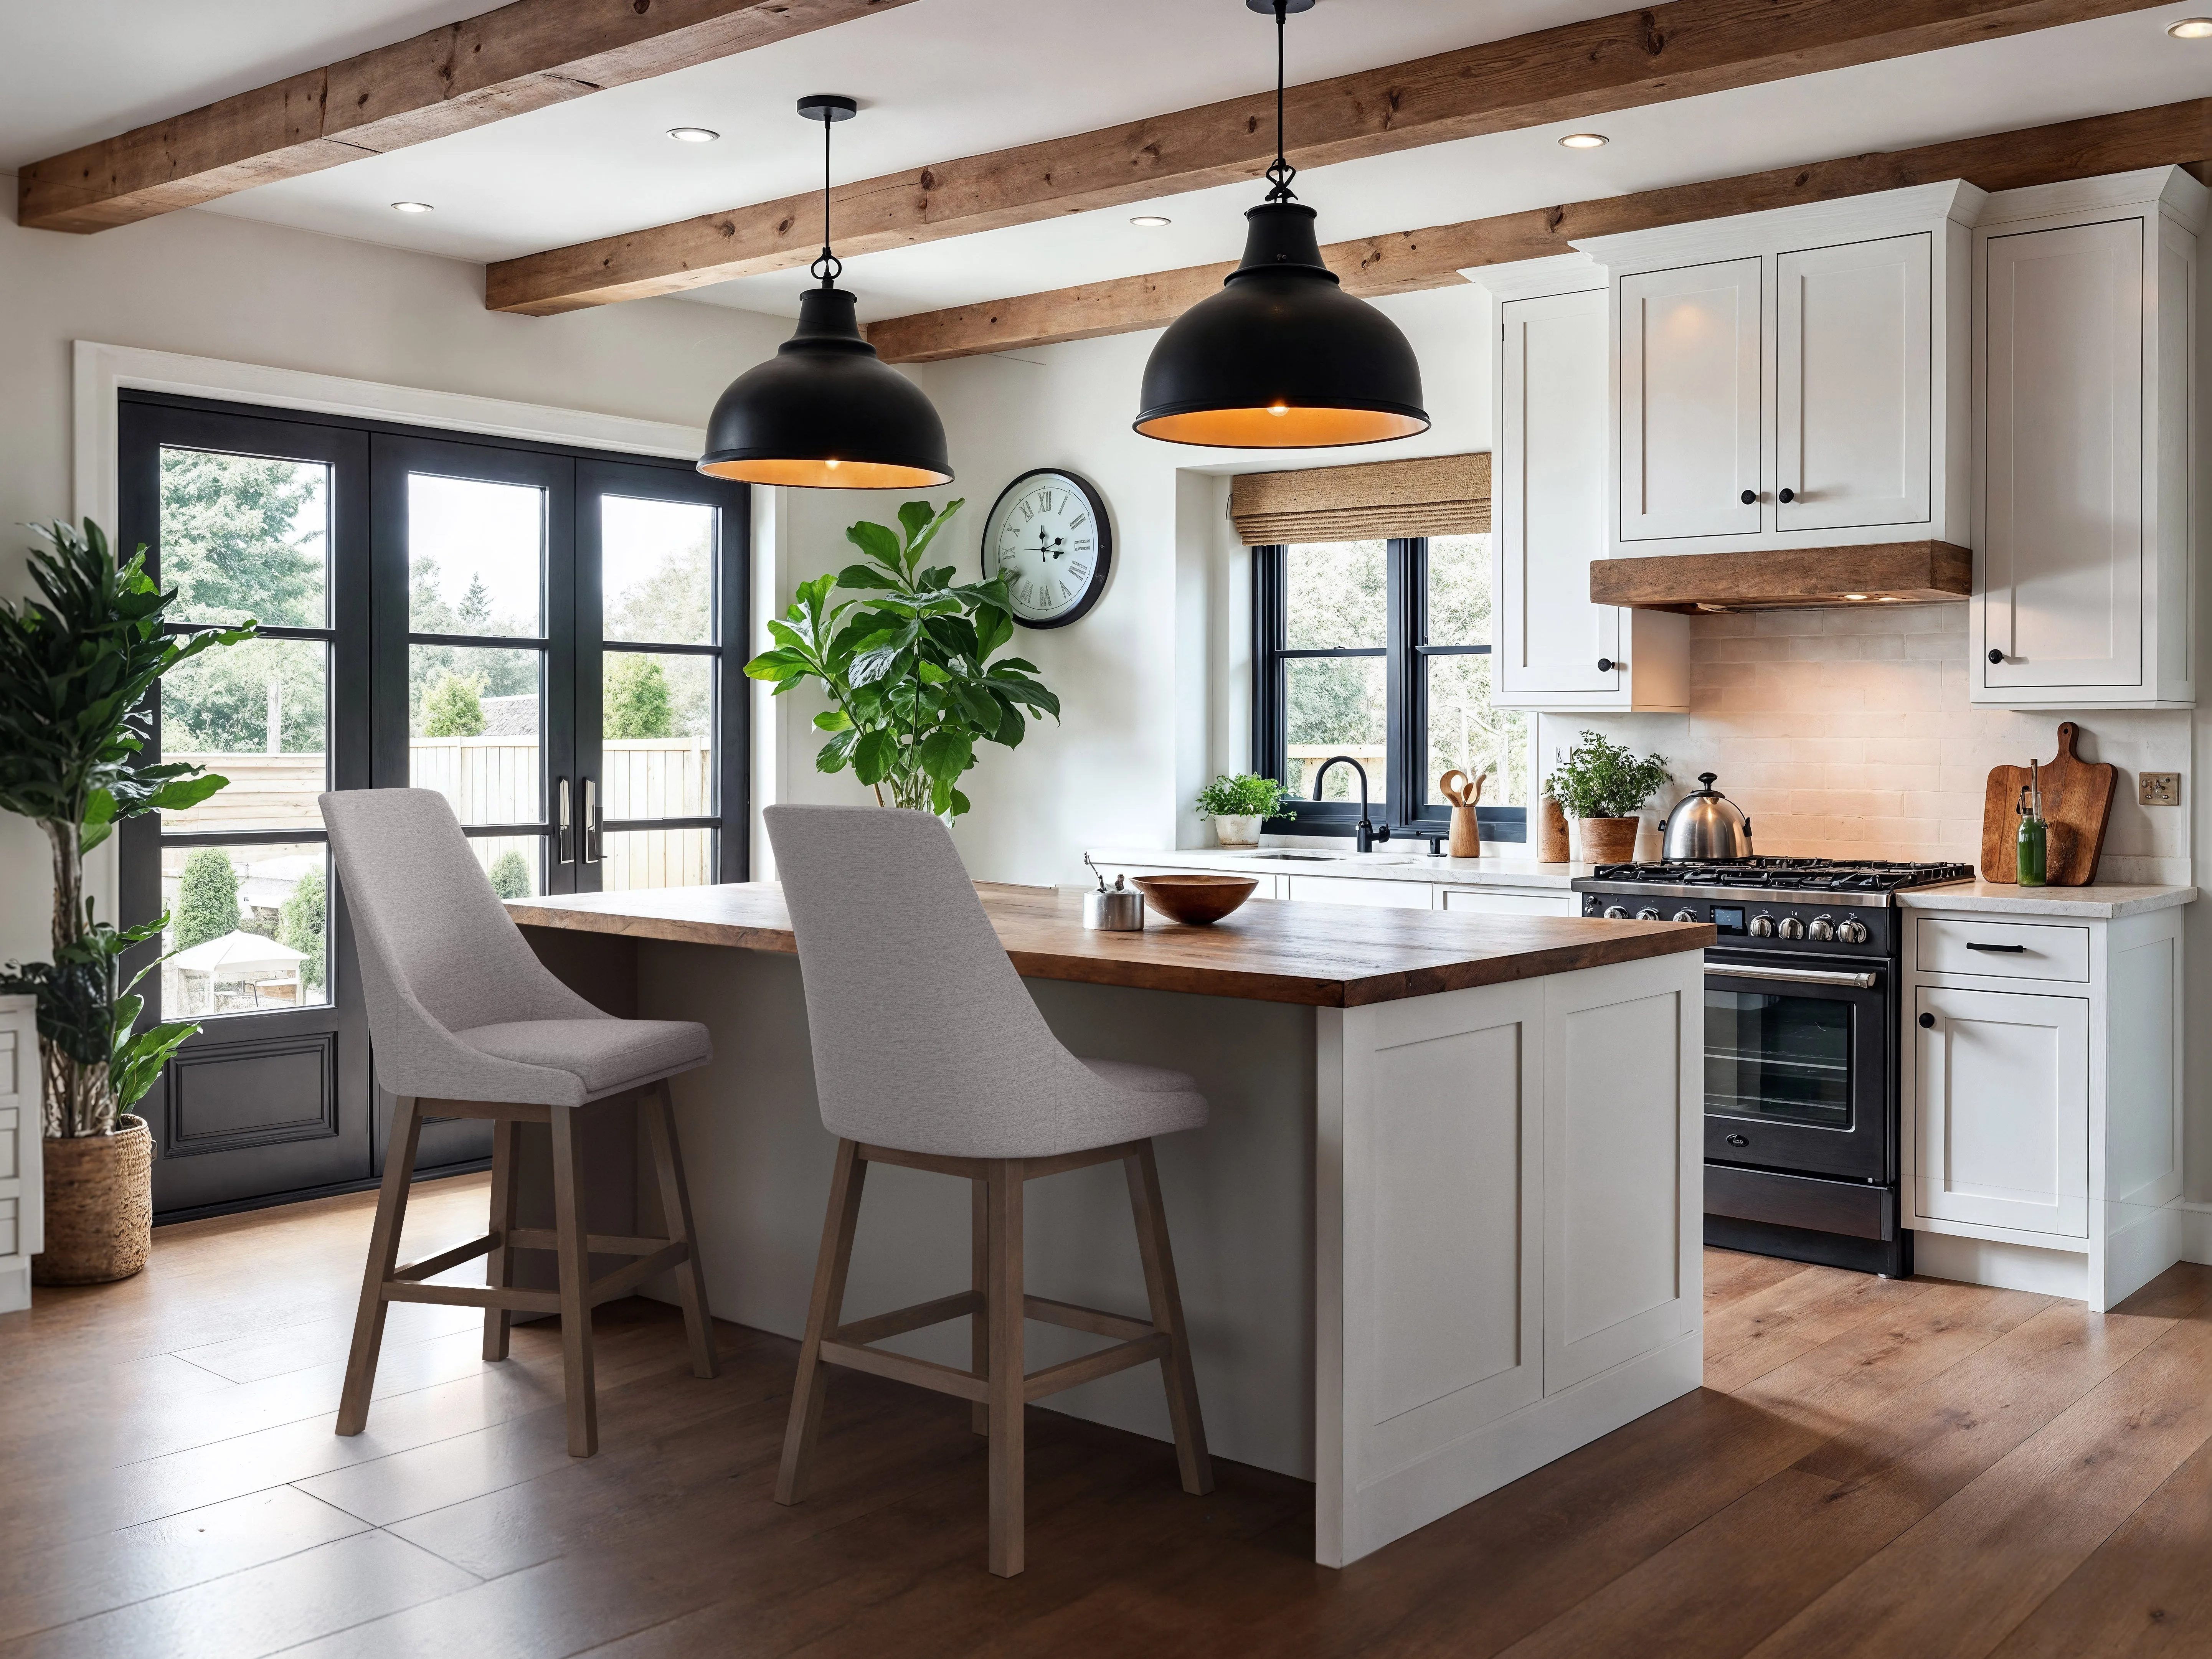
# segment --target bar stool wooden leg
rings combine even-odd
[[[779,1504],[794,1504],[805,1497],[811,1474],[811,1462],[826,1397],[829,1369],[819,1358],[823,1337],[839,1326],[866,1167],[854,1140],[839,1140],[820,1252],[775,1495]]]
[[[988,1182],[980,1179],[971,1181],[971,1289],[988,1304],[990,1267],[990,1203]],[[988,1312],[980,1310],[971,1316],[971,1374],[988,1381],[989,1375],[990,1333]],[[971,1429],[979,1436],[988,1436],[989,1430],[988,1405],[978,1401],[971,1404]]]
[[[1023,1205],[1024,1176],[1022,1160],[996,1160],[988,1166],[989,1218],[988,1310],[989,1337],[988,1400],[988,1571],[1000,1577],[1015,1577],[1024,1569],[1024,1301]]]
[[[416,1097],[402,1096],[396,1100],[392,1136],[374,1222],[336,1428],[338,1436],[356,1436],[365,1426],[388,1306],[382,1287],[396,1268],[411,1173],[419,1139],[420,1115]]]
[[[513,1120],[494,1121],[489,1230],[502,1242],[510,1237],[517,1223],[519,1186],[514,1176],[521,1124]],[[487,1361],[505,1361],[510,1352],[511,1310],[486,1307],[482,1356]],[[503,1242],[489,1252],[485,1283],[493,1289],[513,1288],[514,1257],[513,1249]]]
[[[592,1338],[589,1265],[586,1226],[581,1212],[577,1145],[579,1112],[574,1108],[556,1105],[550,1109],[561,1327],[563,1352],[568,1449],[573,1457],[594,1455],[597,1447],[596,1396]]]
[[[690,1257],[676,1267],[675,1272],[696,1376],[712,1379],[717,1373],[716,1354],[698,1247],[681,1158],[671,1092],[665,1079],[653,1086],[653,1097],[641,1103],[655,1165],[667,1237],[690,1246]]]
[[[1123,1160],[1154,1326],[1170,1334],[1171,1347],[1161,1364],[1183,1490],[1196,1496],[1212,1491],[1213,1481],[1159,1186],[1153,1144],[1148,1139]]]

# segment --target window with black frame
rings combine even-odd
[[[1366,773],[1370,818],[1404,833],[1443,833],[1451,811],[1437,783],[1450,770],[1486,776],[1479,817],[1486,841],[1524,842],[1531,749],[1525,714],[1492,708],[1492,571],[1486,533],[1435,537],[1274,544],[1253,548],[1255,678],[1254,763],[1309,802],[1322,764],[1335,755],[1351,756]],[[1359,816],[1359,777],[1341,765],[1327,773],[1321,802],[1300,805],[1296,823],[1275,821],[1268,828],[1304,834],[1348,834]]]

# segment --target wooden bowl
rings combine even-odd
[[[1221,874],[1174,874],[1132,878],[1132,884],[1144,894],[1148,903],[1172,921],[1188,925],[1208,925],[1233,912],[1249,896],[1258,884],[1255,878]]]

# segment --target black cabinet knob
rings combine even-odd
[[[1739,1133],[1731,1133],[1725,1137],[1726,1142],[1731,1146],[1744,1147],[1749,1145],[1747,1137]]]
[[[1988,661],[1993,665],[2002,665],[2005,659],[2005,653],[2001,648],[1992,647],[1987,653]]]
[[[1596,663],[1597,671],[1601,673],[1608,673],[1613,672],[1616,666],[1615,661],[1608,657],[1601,657]]]
[[[1932,1029],[1936,1023],[1935,1016],[1929,1012],[1923,1012],[1918,1017],[1918,1023],[1923,1029]]]
[[[1757,492],[1749,489],[1746,489],[1741,493],[1740,498],[1741,503],[1747,505],[1754,504],[1758,499]]]
[[[1791,502],[1795,498],[1795,493],[1793,489],[1786,487],[1778,491],[1778,498],[1780,502],[1786,504]]]

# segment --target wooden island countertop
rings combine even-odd
[[[1092,932],[1082,927],[1082,890],[977,883],[977,891],[1018,971],[1024,976],[1329,1007],[1355,1007],[1704,949],[1717,937],[1710,924],[1613,921],[1570,917],[1478,915],[1254,899],[1223,921],[1203,927],[1178,925],[1151,914],[1143,933]],[[797,947],[779,884],[748,883],[510,900],[507,907],[518,925],[793,953]]]

